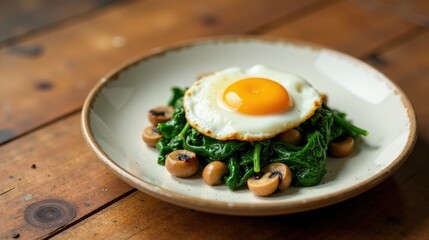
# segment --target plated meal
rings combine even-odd
[[[326,171],[327,154],[336,157],[346,157],[352,153],[356,136],[367,135],[367,131],[356,127],[345,119],[346,114],[329,108],[326,102],[322,102],[323,96],[301,77],[271,69],[262,65],[256,65],[248,69],[230,68],[202,76],[188,89],[173,88],[173,95],[167,105],[154,108],[148,112],[148,118],[152,124],[144,129],[142,136],[145,143],[160,150],[157,163],[165,166],[172,175],[178,177],[189,177],[197,173],[202,168],[202,178],[209,185],[217,185],[225,183],[232,191],[246,185],[257,196],[267,196],[277,191],[285,190],[291,183],[295,186],[314,186],[319,184]]]
[[[82,129],[85,140],[104,165],[120,178],[146,194],[173,204],[202,211],[233,215],[274,215],[298,212],[322,207],[351,198],[375,186],[393,173],[403,163],[413,147],[416,137],[416,124],[413,110],[407,98],[398,87],[376,69],[357,59],[317,45],[279,38],[247,36],[227,36],[185,42],[146,53],[113,70],[96,84],[86,100],[82,110]],[[146,143],[142,140],[143,131]]]

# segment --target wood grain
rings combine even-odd
[[[3,130],[3,141],[9,140],[16,136],[68,113],[78,110],[93,84],[118,65],[150,49],[178,41],[201,36],[237,33],[243,33],[308,5],[318,0],[293,1],[275,0],[264,1],[250,0],[216,1],[218,0],[200,1],[188,0],[184,1],[166,0],[161,1],[147,0],[149,1],[125,3],[105,8],[95,13],[83,21],[70,22],[59,29],[52,30],[33,37],[18,46],[30,48],[39,45],[44,49],[43,54],[32,58],[18,56],[8,49],[0,51],[0,103],[0,134]],[[47,88],[37,87],[46,83],[51,86]]]
[[[405,20],[425,27],[429,27],[429,2],[425,0],[411,0],[407,1],[389,0],[355,0],[353,1],[369,9],[383,13],[393,15],[401,18]]]
[[[116,0],[105,0],[101,1],[97,0],[76,0],[74,1],[58,0],[4,0],[0,2],[0,41],[10,40],[11,38],[15,38],[23,34],[27,34],[32,31],[45,27],[66,19],[104,6],[115,1]]]
[[[372,11],[366,8],[349,1],[342,1],[324,8],[316,13],[307,15],[287,23],[280,27],[264,33],[270,35],[294,38],[316,43],[344,52],[357,57],[361,57],[367,55],[379,47],[397,38],[406,33],[416,26],[393,16]]]
[[[2,219],[0,226],[0,238],[10,237],[13,232],[19,232],[24,239],[33,239],[47,234],[55,229],[44,229],[31,226],[24,221],[24,211],[31,203],[50,198],[56,198],[64,200],[74,205],[77,210],[76,220],[133,189],[114,176],[107,168],[103,166],[89,150],[82,138],[80,127],[80,113],[70,117],[8,144],[3,145],[0,149],[1,162],[0,173],[0,219]]]

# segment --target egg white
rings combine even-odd
[[[201,133],[210,137],[220,140],[226,140],[257,141],[271,138],[280,133],[293,128],[297,126],[313,115],[315,110],[320,107],[322,102],[320,94],[308,83],[302,78],[295,75],[274,70],[261,65],[256,65],[248,69],[243,69],[236,67],[225,69],[204,77],[198,80],[186,91],[183,102],[186,118],[191,126]],[[277,82],[283,86],[288,91],[289,95],[293,100],[293,107],[286,112],[277,114],[263,115],[249,115],[232,111],[225,106],[222,100],[222,96],[225,89],[234,82],[251,77],[257,77],[269,79]]]

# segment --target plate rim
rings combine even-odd
[[[245,216],[278,215],[305,211],[328,206],[346,200],[372,188],[391,176],[405,161],[410,154],[415,144],[417,136],[416,116],[411,103],[406,95],[397,85],[381,72],[363,61],[352,56],[321,45],[300,40],[282,37],[246,35],[225,35],[194,38],[160,47],[147,51],[116,67],[99,80],[93,87],[86,98],[81,113],[81,129],[85,140],[90,149],[96,154],[99,160],[121,179],[141,191],[151,196],[176,205],[206,212]],[[232,205],[227,202],[199,198],[182,194],[159,187],[144,180],[129,172],[118,164],[105,153],[98,144],[93,136],[89,122],[90,113],[96,96],[109,82],[116,80],[122,72],[142,61],[174,51],[197,45],[221,42],[241,42],[243,41],[257,41],[261,42],[290,44],[301,47],[308,47],[319,50],[328,50],[369,69],[383,76],[382,81],[389,84],[393,88],[394,94],[398,95],[407,111],[410,124],[408,137],[404,149],[392,162],[379,172],[373,175],[367,179],[356,184],[326,195],[311,198],[307,200],[294,200],[286,204],[279,202],[249,203],[233,203]]]

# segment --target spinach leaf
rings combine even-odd
[[[168,105],[172,107],[176,107],[178,102],[181,104],[180,98],[182,98],[183,97],[186,90],[186,88],[182,89],[178,87],[173,87],[172,90],[173,94],[169,101],[168,100]]]
[[[243,176],[240,180],[238,188],[239,187],[240,187],[247,183],[248,178],[249,178],[253,175],[255,174],[254,168],[253,168],[246,170],[244,175]]]
[[[281,142],[272,142],[273,149],[277,156],[278,157],[272,159],[271,162],[280,162],[289,166],[293,175],[293,183],[297,186],[313,186],[318,184],[326,172],[325,165],[327,145],[322,134],[318,130],[310,136],[306,145],[300,151],[291,151],[288,145]]]
[[[175,136],[171,139],[169,139],[163,138],[158,141],[156,145],[156,148],[160,150],[160,152],[158,156],[158,164],[164,165],[165,163],[166,158],[169,153],[176,150],[183,149],[183,139],[177,136]]]
[[[258,173],[259,171],[260,173],[260,156],[262,148],[262,147],[261,143],[257,142],[254,149],[253,157],[254,171]]]
[[[185,137],[183,145],[184,149],[192,151],[198,154],[206,156],[213,160],[222,160],[227,158],[231,156],[235,152],[247,144],[246,142],[233,140],[226,141],[222,141],[211,138],[200,133],[194,129],[191,129],[190,133]]]
[[[182,106],[178,107],[176,107],[173,112],[172,118],[168,121],[163,123],[159,123],[157,126],[158,131],[163,135],[163,138],[167,139],[171,139],[178,135],[186,125],[186,121],[185,114],[184,110]]]
[[[272,157],[273,153],[271,146],[271,140],[262,140],[264,141],[252,142],[249,147],[246,148],[250,150],[250,151],[245,152],[242,156],[242,160],[239,165],[243,165],[253,163],[254,172],[260,172],[260,171],[264,166],[268,164],[270,158]]]
[[[240,187],[241,174],[240,167],[238,161],[237,156],[234,155],[229,158],[227,165],[229,171],[229,175],[224,177],[226,178],[224,180],[229,189],[233,190],[238,188],[239,187]]]
[[[360,135],[364,136],[368,136],[368,131],[360,128],[354,125],[345,119],[346,114],[338,111],[330,109],[326,104],[323,104],[321,109],[328,111],[331,113],[333,118],[335,122],[338,127],[340,126],[346,131],[348,135],[354,138]]]
[[[298,127],[298,130],[306,136],[307,144],[300,149],[295,146],[280,142],[273,142],[273,149],[277,156],[272,159],[271,162],[282,162],[290,167],[293,174],[293,184],[299,186],[313,186],[318,184],[326,172],[325,165],[327,151],[329,143],[333,140],[341,137],[347,135],[354,137],[361,135],[366,135],[367,131],[356,127],[350,123],[345,118],[345,114],[334,110],[329,109],[325,104],[322,107],[316,110],[313,116]]]
[[[178,136],[182,130],[186,127],[186,120],[184,110],[182,106],[182,102],[185,89],[173,88],[173,95],[171,99],[168,104],[175,107],[172,118],[168,121],[164,123],[159,123],[157,126],[157,130],[164,136],[156,143],[156,148],[160,150],[160,154],[158,156],[158,163],[164,165],[166,157],[169,153],[175,150],[182,149],[183,143],[183,139]]]
[[[224,180],[226,184],[229,188],[231,190],[235,190],[241,187],[247,183],[248,178],[255,174],[253,167],[249,169],[241,169],[239,164],[237,155],[234,155],[230,157],[228,161],[227,166],[229,170],[229,175],[225,176]]]
[[[311,135],[315,131],[320,131],[324,137],[325,141],[328,143],[335,139],[343,136],[348,135],[355,138],[360,135],[366,136],[369,133],[365,130],[357,127],[352,124],[345,119],[345,113],[340,112],[336,110],[332,110],[324,104],[323,104],[321,108],[317,109],[312,117],[303,123],[297,129],[302,133],[306,134],[307,136]]]
[[[240,163],[239,161],[240,166],[251,166],[252,169],[253,167],[253,163],[254,159],[253,158],[254,150],[253,148],[251,149],[247,149],[240,154]]]

